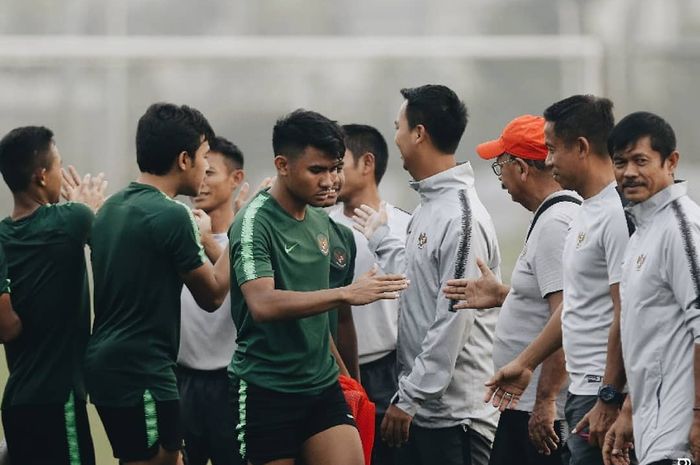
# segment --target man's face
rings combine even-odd
[[[676,152],[663,162],[660,153],[654,150],[651,146],[650,136],[644,136],[624,150],[613,155],[613,161],[616,180],[624,195],[630,202],[637,203],[645,201],[674,182],[673,176],[677,163],[677,156]]]
[[[552,174],[555,180],[565,189],[575,189],[578,184],[577,180],[580,173],[580,162],[576,144],[566,144],[564,140],[556,136],[554,129],[554,123],[547,121],[544,128],[545,140],[545,144],[548,150],[548,154],[546,160],[546,164],[552,167]]]
[[[341,175],[344,179],[341,183],[341,188],[338,195],[338,201],[345,202],[350,199],[354,192],[361,190],[364,185],[365,179],[362,173],[359,162],[362,160],[355,160],[352,153],[349,149],[346,149],[343,161],[343,167]]]
[[[414,150],[414,145],[412,139],[412,130],[410,129],[406,114],[407,101],[404,101],[399,110],[395,123],[396,132],[395,133],[395,142],[400,152],[404,169],[409,170],[410,163],[411,163]]]
[[[185,173],[185,181],[179,194],[190,196],[196,196],[199,192],[202,186],[208,165],[207,157],[209,152],[209,144],[205,139],[203,141],[195,152],[194,159],[190,159],[190,163]]]
[[[232,168],[223,155],[217,152],[209,152],[207,156],[207,161],[209,166],[205,173],[204,181],[198,195],[193,200],[194,207],[201,209],[208,213],[223,206],[230,206],[233,193],[238,186],[241,178],[237,173],[241,171],[241,169]]]
[[[335,185],[340,182],[338,177],[339,159],[311,146],[307,146],[299,156],[287,158],[286,172],[279,174],[284,177],[289,191],[299,201],[315,207],[322,207],[326,205]]]
[[[502,189],[506,190],[510,194],[513,201],[520,202],[520,198],[522,189],[520,177],[521,173],[521,169],[519,165],[519,161],[514,157],[505,153],[497,157],[496,161],[500,166],[501,174],[499,177]]]
[[[334,206],[337,202],[339,197],[339,193],[343,187],[345,181],[344,170],[344,158],[336,160],[336,169],[332,172],[333,184],[331,189],[326,199],[324,207],[330,207]]]
[[[52,142],[50,145],[48,156],[49,164],[47,169],[46,167],[45,177],[46,183],[45,187],[48,197],[50,203],[54,204],[59,202],[62,182],[62,174],[61,170],[62,166],[62,159],[56,145]]]

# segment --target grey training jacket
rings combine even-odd
[[[485,389],[484,384],[493,374],[492,348],[498,309],[450,311],[453,303],[445,298],[442,289],[448,280],[454,278],[478,278],[480,274],[475,259],[480,257],[500,279],[500,254],[492,220],[476,194],[472,166],[467,162],[418,182],[411,182],[411,187],[420,194],[420,203],[414,212],[408,227],[406,242],[390,234],[389,227],[380,227],[370,239],[368,246],[375,253],[382,268],[387,272],[405,272],[411,282],[409,288],[401,293],[398,329],[397,354],[399,370],[399,389],[395,400],[397,407],[414,416],[413,422],[420,427],[441,428],[465,424],[492,441],[498,419],[498,411],[482,400]]]
[[[635,452],[642,465],[666,459],[689,458],[689,434],[692,423],[695,392],[693,373],[694,345],[700,343],[700,263],[698,255],[700,244],[700,207],[688,197],[686,183],[677,183],[659,192],[646,201],[628,208],[636,225],[636,231],[631,238],[624,256],[621,285],[621,337],[624,363],[632,402]]]

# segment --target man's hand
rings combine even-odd
[[[690,432],[689,438],[690,446],[690,451],[692,455],[693,459],[693,463],[700,464],[700,412],[694,410],[694,417]]]
[[[456,310],[460,309],[473,308],[483,309],[501,306],[508,292],[508,287],[503,285],[482,259],[477,258],[477,263],[482,275],[479,279],[474,280],[464,279],[454,279],[446,281],[447,286],[443,288],[443,292],[446,298],[455,301],[460,301],[453,308]]]
[[[633,440],[633,426],[631,409],[622,408],[617,419],[609,429],[605,436],[602,452],[605,465],[630,465],[630,460],[629,451],[634,448]]]
[[[193,209],[192,212],[201,235],[204,236],[212,234],[212,230],[211,219],[207,213],[200,209]]]
[[[344,288],[348,291],[346,302],[351,305],[363,305],[374,302],[378,300],[387,299],[391,300],[399,298],[399,292],[407,288],[409,283],[405,275],[396,274],[392,275],[377,275],[379,267],[375,263],[370,270],[362,275],[353,283]]]
[[[369,239],[380,226],[387,224],[388,218],[386,207],[386,202],[382,201],[377,211],[367,205],[364,204],[354,210],[355,215],[352,218],[354,222],[353,227],[359,231],[368,239]]]
[[[382,440],[387,443],[390,447],[399,447],[408,441],[410,424],[413,418],[395,405],[390,405],[385,414],[380,427]]]
[[[523,364],[516,358],[502,368],[486,383],[487,389],[483,402],[491,402],[493,406],[502,411],[507,409],[516,407],[520,399],[520,397],[527,387],[532,376],[532,370]]]
[[[602,449],[604,445],[605,436],[611,426],[617,419],[619,412],[618,406],[614,404],[605,404],[599,399],[594,406],[582,419],[575,427],[572,433],[575,434],[583,430],[588,426],[589,434],[589,443]]]
[[[241,186],[233,202],[233,209],[235,215],[246,205],[249,200],[250,194],[250,186],[248,182],[244,182]],[[271,186],[276,178],[277,177],[265,177],[262,181],[258,186],[254,193],[256,193],[262,190]]]
[[[539,454],[549,455],[557,450],[560,439],[557,435],[554,429],[554,422],[556,418],[556,403],[554,399],[541,400],[537,399],[534,406],[529,420],[528,427],[529,437]]]
[[[103,173],[100,173],[94,177],[87,173],[82,180],[77,170],[71,165],[67,169],[62,169],[62,173],[61,196],[68,201],[83,203],[96,212],[104,202],[106,188],[108,184]]]

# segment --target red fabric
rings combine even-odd
[[[359,432],[364,454],[365,461],[365,465],[370,465],[375,433],[375,404],[370,401],[363,387],[356,380],[340,374],[339,382],[350,410],[354,418]]]

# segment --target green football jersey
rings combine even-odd
[[[7,264],[5,255],[4,250],[0,244],[0,294],[10,293],[10,282],[8,278],[7,269]]]
[[[257,323],[250,314],[240,288],[246,282],[265,277],[274,278],[275,289],[298,291],[316,291],[328,288],[332,252],[330,219],[323,210],[307,207],[304,219],[300,221],[289,215],[267,191],[262,191],[237,215],[229,232],[231,260],[231,312],[238,331],[237,346],[229,370],[231,375],[250,383],[280,392],[316,395],[337,381],[338,370],[329,348],[329,322],[326,312],[304,318]]]
[[[7,382],[1,407],[57,403],[65,403],[73,391],[75,398],[86,399],[82,370],[84,353],[90,330],[90,305],[84,249],[89,237],[94,215],[87,206],[77,203],[59,205],[43,205],[29,216],[15,221],[8,217],[0,223],[0,239],[6,255],[8,276],[12,283],[12,304],[22,323],[22,331],[18,338],[4,345],[10,374]]]
[[[85,366],[87,386],[92,402],[98,405],[118,407],[136,405],[148,390],[156,402],[179,399],[174,370],[179,346],[180,298],[183,282],[180,276],[203,265],[205,258],[194,217],[187,206],[170,198],[153,186],[132,182],[128,187],[110,197],[100,209],[95,219],[91,244],[91,254],[95,288],[95,322],[87,350]]]
[[[352,231],[347,226],[337,223],[331,219],[331,234],[330,238],[331,250],[331,266],[330,273],[329,288],[336,288],[346,286],[353,282],[354,274],[354,263],[356,255],[356,247]],[[333,338],[337,343],[338,315],[338,309],[333,309],[328,312],[330,331]]]

